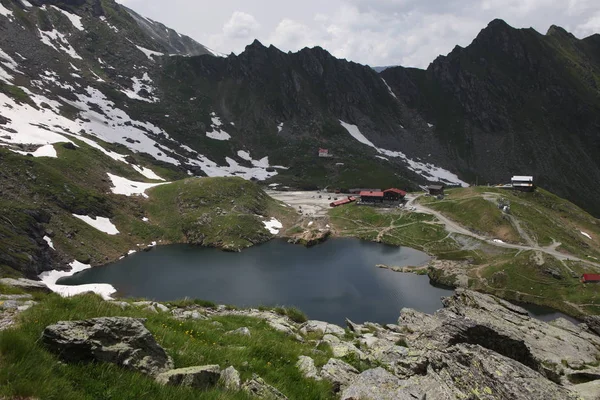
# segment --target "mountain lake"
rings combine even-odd
[[[229,304],[241,307],[274,306],[294,306],[306,313],[309,318],[344,325],[345,317],[359,323],[367,321],[382,323],[396,323],[401,309],[407,307],[431,314],[442,307],[440,297],[452,295],[452,289],[430,285],[429,277],[377,268],[377,264],[396,266],[419,266],[429,262],[430,256],[412,248],[392,246],[348,238],[336,238],[314,247],[308,248],[278,239],[235,253],[189,245],[176,245],[160,246],[148,252],[136,253],[114,263],[90,269],[59,281],[62,285],[75,285],[97,283],[109,283],[117,289],[117,296],[124,297],[145,298],[157,301],[172,301],[187,297],[213,301],[218,304]],[[572,319],[551,309],[536,306],[526,307],[535,318],[550,320],[561,316]]]

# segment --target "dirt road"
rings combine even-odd
[[[412,209],[416,212],[428,214],[435,216],[441,223],[445,225],[446,230],[451,233],[457,233],[463,235],[472,237],[491,245],[504,248],[515,249],[523,251],[539,251],[552,256],[561,261],[575,261],[580,262],[600,268],[600,264],[584,259],[579,258],[575,256],[559,252],[557,248],[561,244],[556,242],[549,246],[545,247],[534,245],[523,245],[506,243],[497,239],[493,239],[479,235],[463,227],[454,221],[449,219],[439,212],[422,205],[415,201],[421,196],[408,194],[406,209]]]

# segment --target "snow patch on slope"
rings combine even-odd
[[[398,99],[396,95],[392,90],[391,88],[385,80],[386,79],[381,78],[386,87],[387,87],[388,91],[392,97],[393,96],[397,101]]]
[[[83,215],[71,214],[75,217],[81,220],[96,229],[109,235],[116,235],[120,233],[116,227],[108,218],[102,217],[96,217],[95,219],[91,217]]]
[[[24,155],[30,155],[34,157],[43,157],[58,158],[57,153],[53,145],[49,144],[50,145],[45,145],[40,147],[34,151],[32,152],[27,152],[18,150],[10,149],[12,151],[19,154]]]
[[[581,231],[580,232],[581,234],[590,240],[592,240],[591,234],[590,236],[588,233]]]
[[[49,31],[45,31],[39,30],[42,42],[46,45],[50,47],[59,52],[63,52],[67,54],[73,58],[82,60],[82,57],[78,55],[74,49],[67,40],[64,34],[54,29],[55,30]]]
[[[145,54],[150,60],[154,61],[154,58],[152,57],[160,56],[164,56],[164,54],[156,51],[150,50],[140,46],[136,45],[136,48]]]
[[[12,11],[3,6],[3,5],[0,1],[0,15],[4,16],[8,18],[12,19],[13,13]]]
[[[75,28],[80,31],[84,31],[85,29],[81,21],[81,17],[75,14],[69,12],[65,10],[59,8],[53,5],[50,6],[50,7],[66,16],[70,21]]]
[[[138,182],[132,181],[122,177],[107,173],[112,182],[113,188],[111,189],[114,194],[118,194],[128,196],[140,195],[148,199],[148,195],[145,194],[145,191],[153,187],[165,184],[166,183],[152,183]]]
[[[112,294],[116,293],[116,289],[112,285],[106,284],[91,284],[71,286],[56,284],[59,279],[75,275],[77,273],[91,268],[91,266],[81,263],[77,261],[73,261],[70,265],[72,270],[68,271],[62,271],[54,270],[45,272],[39,275],[39,277],[43,283],[47,285],[50,290],[64,297],[69,297],[88,292],[93,292],[99,295],[106,300],[110,300]]]
[[[408,168],[430,181],[439,181],[455,185],[460,185],[464,187],[470,186],[465,182],[459,179],[457,175],[450,172],[442,168],[429,163],[424,163],[413,160],[409,158],[402,152],[388,150],[377,147],[361,133],[357,126],[345,122],[340,120],[340,124],[358,141],[377,150],[377,152],[385,156],[395,158],[400,158],[408,164]]]
[[[120,91],[130,98],[151,103],[155,103],[159,101],[158,97],[153,96],[155,89],[152,85],[153,81],[146,72],[144,75],[140,78],[135,77],[131,78],[133,85],[132,90],[122,90]],[[140,95],[140,91],[144,90],[148,93],[149,97],[144,97]]]
[[[275,218],[270,219],[272,220],[267,221],[263,221],[263,223],[268,231],[272,234],[276,236],[283,227],[282,223]]]
[[[212,131],[206,133],[206,136],[212,139],[223,141],[227,141],[232,138],[228,133],[221,129],[223,125],[219,117],[214,112],[210,114],[212,123],[211,125]]]

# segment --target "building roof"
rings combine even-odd
[[[513,176],[512,179],[512,181],[518,181],[533,182],[533,177],[531,176]]]
[[[600,274],[583,274],[583,280],[586,281],[600,281]]]
[[[385,192],[383,193],[389,192],[393,192],[398,194],[402,196],[406,196],[407,192],[404,191],[396,188],[391,188],[383,191]]]
[[[361,191],[360,194],[361,197],[382,197],[384,196],[384,192],[380,191]]]
[[[319,152],[327,152],[330,150],[321,148],[320,147]]]
[[[444,189],[444,186],[442,185],[430,185],[429,184],[428,189],[436,190],[440,190]]]

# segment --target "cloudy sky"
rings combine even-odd
[[[600,31],[600,0],[298,0],[294,1],[284,0],[117,0],[145,16],[163,23],[221,53],[239,53],[256,38],[266,45],[272,44],[284,51],[295,51],[307,46],[321,46],[336,56],[372,66],[393,65],[425,67],[438,55],[448,53],[457,44],[465,47],[493,18],[502,18],[514,27],[531,27],[544,34],[552,23],[561,26],[581,38]]]

